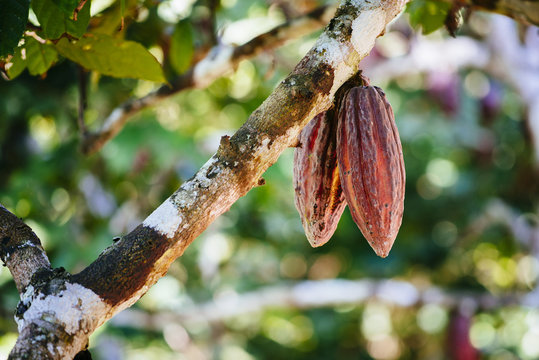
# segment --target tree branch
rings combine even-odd
[[[91,264],[79,274],[54,278],[37,288],[29,286],[23,297],[17,319],[20,336],[9,358],[20,359],[25,357],[58,359],[71,358],[86,345],[90,334],[110,317],[133,304],[161,277],[166,273],[171,263],[184,252],[191,242],[236,201],[256,185],[264,172],[297,137],[300,131],[311,118],[332,106],[335,91],[357,71],[359,61],[369,53],[377,37],[383,33],[387,24],[403,10],[406,0],[383,0],[379,1],[349,0],[343,2],[336,15],[314,46],[290,74],[232,137],[223,137],[218,151],[191,179],[186,182],[135,229],[108,248]],[[51,326],[54,336],[43,337],[43,331]],[[42,341],[36,351],[36,337]]]
[[[278,47],[290,40],[298,38],[316,30],[327,24],[335,12],[336,6],[327,5],[319,8],[309,13],[278,26],[268,32],[258,36],[243,45],[235,46],[221,44],[213,48],[205,58],[171,82],[171,87],[166,85],[151,93],[141,98],[128,100],[115,109],[105,120],[101,128],[97,132],[86,134],[81,145],[82,153],[91,154],[98,151],[121,130],[130,117],[142,110],[157,103],[163,99],[190,88],[204,88],[223,75],[237,67],[242,60],[254,57],[261,53]]]
[[[510,17],[519,22],[526,24],[531,24],[539,26],[539,2],[535,0],[452,0],[452,2],[459,2],[469,6],[474,9],[476,9],[494,12]]]
[[[33,275],[40,270],[46,270],[51,268],[50,263],[39,239],[30,227],[0,204],[0,259],[10,271],[12,275],[19,293],[23,293],[30,282]]]
[[[449,308],[455,308],[464,302],[476,309],[488,310],[510,305],[533,307],[539,306],[539,297],[530,298],[523,294],[510,293],[498,296],[483,292],[451,291],[436,287],[420,288],[409,282],[397,280],[386,280],[364,279],[360,280],[328,279],[301,281],[291,285],[270,286],[242,294],[232,294],[204,303],[187,307],[171,313],[148,314],[140,310],[131,309],[120,314],[111,321],[112,325],[161,330],[172,322],[181,324],[208,323],[220,322],[233,317],[262,312],[271,309],[304,309],[350,305],[359,305],[371,300],[376,300],[399,307],[412,307],[424,304],[436,304]]]

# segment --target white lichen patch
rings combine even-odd
[[[350,51],[349,47],[342,43],[336,39],[330,37],[324,32],[319,38],[316,43],[315,48],[316,53],[320,55],[325,62],[334,67],[338,66],[341,63],[347,58]]]
[[[233,53],[233,47],[229,45],[220,45],[213,48],[207,56],[195,66],[193,77],[195,87],[204,88],[208,86],[216,79],[222,76],[226,71],[231,69],[232,67],[231,61]]]
[[[62,326],[68,334],[75,335],[82,330],[86,333],[91,332],[100,324],[105,320],[105,317],[110,308],[99,296],[92,291],[78,284],[65,283],[66,288],[57,294],[46,296],[42,294],[32,300],[29,307],[24,313],[22,318],[16,318],[19,332],[28,324],[36,320],[48,320]],[[29,286],[23,297],[22,301],[24,302],[27,296],[32,296],[34,290]]]
[[[182,218],[173,202],[169,199],[166,200],[156,209],[143,221],[143,225],[147,227],[151,228],[155,230],[168,238],[173,238],[175,233],[182,221]]]
[[[219,159],[214,156],[208,160],[201,168],[197,173],[194,179],[186,183],[185,182],[186,188],[193,187],[206,188],[210,186],[213,178],[220,174],[221,168],[215,165]],[[209,175],[212,178],[208,178]]]
[[[335,68],[334,75],[334,79],[332,87],[329,93],[334,95],[337,90],[357,71],[358,62],[349,64],[346,62],[342,62]]]
[[[214,156],[207,161],[196,174],[194,178],[182,184],[179,190],[172,196],[174,204],[181,208],[190,208],[196,201],[205,199],[204,189],[208,189],[214,182],[214,179],[222,172],[222,168],[215,165],[219,160]]]
[[[28,305],[31,301],[35,295],[35,290],[33,286],[34,285],[28,285],[25,291],[21,296],[21,302],[24,306],[28,306]]]
[[[376,38],[384,31],[386,24],[386,12],[382,9],[378,7],[371,10],[362,11],[358,17],[352,22],[352,29],[351,42],[356,52],[362,57],[368,55],[374,45]]]
[[[270,139],[268,138],[264,138],[261,142],[261,144],[260,149],[263,150],[269,149],[269,147]]]
[[[41,247],[35,244],[30,240],[29,240],[17,245],[14,250],[10,252],[6,252],[5,257],[5,262],[7,263],[12,255],[17,251],[22,249],[25,248],[33,247],[37,249],[41,254],[45,260],[45,264],[49,264],[49,261]]]

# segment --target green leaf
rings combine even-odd
[[[26,26],[29,10],[29,0],[0,0],[0,57],[10,54],[12,54],[23,34]]]
[[[9,61],[5,66],[6,72],[10,80],[12,80],[18,76],[23,72],[26,67],[26,60],[22,56],[22,47],[15,48],[15,50],[13,55]]]
[[[100,13],[98,17],[94,17],[94,21],[92,25],[92,33],[99,33],[112,35],[118,32],[121,27],[123,17],[135,17],[135,12],[137,12],[139,6],[137,0],[123,0],[120,2],[114,2],[111,6],[101,13]]]
[[[170,51],[170,63],[173,69],[179,74],[183,73],[185,71],[190,67],[194,51],[193,39],[194,37],[192,26],[187,20],[182,20],[177,23],[171,40]]]
[[[125,0],[120,0],[120,9],[122,20],[125,14],[125,6],[126,8]],[[122,21],[123,23],[123,20]]]
[[[415,0],[409,3],[408,3],[406,11],[410,14],[410,23],[415,28],[421,27],[424,35],[431,33],[444,25],[444,22],[451,7],[451,3],[437,0]]]
[[[78,6],[79,2],[78,0],[58,0],[54,2],[62,11],[70,17],[72,17],[74,11],[77,6]]]
[[[44,44],[31,37],[26,37],[25,41],[26,53],[26,64],[31,75],[40,75],[46,72],[51,66],[58,58],[58,54],[53,45]]]
[[[32,0],[32,7],[43,30],[43,35],[49,39],[58,39],[62,34],[66,33],[75,37],[81,37],[86,31],[90,17],[90,0],[88,0],[84,6],[78,14],[77,21],[71,19],[72,14],[68,14],[64,11],[52,0]]]
[[[67,39],[63,38],[56,44],[56,48],[61,55],[81,65],[86,69],[93,70],[106,75],[121,78],[135,78],[161,82],[165,81],[162,69],[157,60],[143,46],[136,42],[117,39],[107,35],[101,34],[93,34],[92,36],[83,38],[75,42],[71,42]]]

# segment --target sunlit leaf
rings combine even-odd
[[[115,2],[96,17],[92,18],[92,26],[91,33],[99,33],[113,35],[122,29],[122,18],[131,18],[136,14],[138,4],[136,0],[125,0],[121,2]]]
[[[22,56],[22,48],[18,47],[14,52],[14,53],[10,60],[6,65],[6,73],[10,79],[14,79],[22,73],[26,67],[26,60]]]
[[[135,42],[118,39],[105,35],[99,35],[95,34],[73,42],[63,38],[55,45],[61,55],[81,65],[87,69],[96,71],[106,75],[121,78],[135,78],[161,82],[165,81],[161,67],[157,60],[141,45]]]
[[[448,2],[432,0],[414,0],[408,4],[406,10],[410,16],[410,23],[415,28],[421,27],[424,34],[429,34],[443,26],[448,13],[452,5]]]
[[[66,33],[75,37],[81,37],[86,31],[90,17],[90,0],[88,0],[77,16],[77,21],[71,19],[72,14],[68,14],[64,11],[52,0],[32,0],[32,7],[43,30],[43,35],[49,39],[58,39],[62,34]]]
[[[26,62],[30,75],[40,75],[46,72],[57,59],[58,58],[58,54],[53,45],[43,44],[31,37],[26,37],[25,43],[26,45]]]
[[[10,54],[12,54],[23,34],[27,21],[29,9],[29,0],[0,0],[0,57]]]

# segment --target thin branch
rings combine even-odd
[[[10,270],[19,293],[23,293],[29,284],[32,277],[37,271],[45,269],[51,269],[49,260],[43,248],[39,239],[30,227],[0,204],[0,259],[3,263]]]
[[[489,310],[511,305],[534,307],[539,306],[539,297],[530,298],[525,294],[510,293],[498,296],[483,292],[453,291],[435,287],[420,288],[409,282],[397,280],[385,280],[365,279],[359,280],[330,279],[326,280],[316,280],[302,281],[286,286],[270,286],[242,294],[231,293],[205,303],[194,305],[172,312],[165,312],[157,314],[149,314],[140,310],[130,309],[118,315],[110,321],[112,325],[161,330],[172,322],[182,324],[209,323],[221,322],[227,319],[239,316],[263,312],[272,309],[304,309],[353,305],[360,305],[372,300],[380,301],[393,306],[406,308],[427,304],[435,304],[448,308],[455,308],[464,303],[476,309]]]
[[[254,57],[261,53],[278,47],[290,40],[298,38],[316,30],[327,24],[335,12],[336,6],[323,6],[309,13],[278,26],[268,32],[258,36],[241,46],[233,46],[220,44],[212,49],[205,58],[171,82],[171,86],[163,86],[157,90],[141,98],[129,100],[118,107],[105,119],[101,129],[94,133],[89,133],[80,146],[84,154],[91,154],[98,151],[121,130],[130,117],[142,110],[157,103],[161,100],[189,88],[204,88],[220,77],[232,70],[243,60]]]
[[[532,0],[452,0],[454,1],[458,1],[466,4],[470,6],[474,9],[485,10],[483,11],[495,12],[512,18],[515,20],[524,24],[531,24],[539,26],[539,2]]]
[[[261,176],[296,139],[302,128],[317,114],[332,106],[335,92],[352,76],[358,72],[358,62],[371,51],[376,38],[384,32],[386,25],[403,10],[406,1],[383,0],[374,4],[366,0],[345,0],[336,16],[314,46],[290,74],[232,137],[223,137],[218,151],[197,173],[193,178],[186,182],[135,229],[105,250],[96,260],[80,273],[68,277],[63,281],[53,279],[45,292],[29,290],[25,293],[17,320],[20,335],[9,358],[14,359],[33,358],[27,354],[47,354],[50,359],[71,358],[86,346],[90,334],[113,315],[135,303],[157,280],[166,274],[171,263],[219,216],[256,185]],[[41,336],[48,325],[53,326],[54,336]]]
[[[78,13],[81,11],[85,4],[86,4],[87,0],[80,0],[80,1],[76,8],[74,9],[73,14],[73,18],[76,22],[77,21]]]

